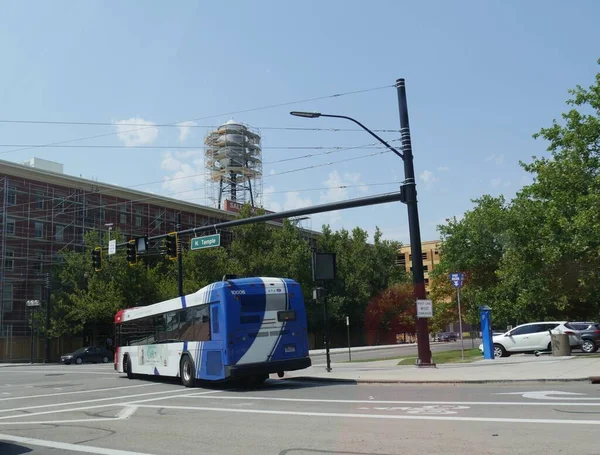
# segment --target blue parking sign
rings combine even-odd
[[[458,288],[462,287],[463,283],[463,274],[459,272],[458,273],[454,273],[450,274],[450,278],[454,287]]]

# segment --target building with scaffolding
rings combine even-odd
[[[215,224],[234,219],[236,213],[134,190],[67,175],[63,173],[61,164],[35,158],[22,165],[0,160],[0,361],[29,358],[29,343],[22,343],[25,348],[18,348],[20,344],[12,341],[30,336],[26,304],[27,300],[44,300],[46,296],[46,280],[50,265],[60,261],[60,251],[64,249],[82,249],[84,233],[97,231],[102,243],[106,245],[111,229],[117,230],[126,238],[161,235],[175,230],[177,214],[181,213],[182,229]],[[237,167],[230,164],[222,174],[228,178],[226,185],[231,196],[236,195],[238,203],[242,193],[247,193],[253,178],[260,174],[258,164],[249,171],[237,172]],[[222,243],[227,243],[227,233],[223,233]],[[232,177],[235,173],[236,180],[234,187]],[[215,152],[215,158],[222,156]]]
[[[208,132],[205,138],[205,144],[206,194],[213,205],[219,209],[231,205],[248,203],[253,207],[261,207],[262,199],[262,158],[261,139],[259,131],[232,119],[212,131]]]

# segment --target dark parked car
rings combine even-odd
[[[458,337],[456,333],[452,332],[443,332],[437,335],[437,341],[445,341],[443,342],[457,341]]]
[[[67,364],[75,363],[77,364],[81,364],[85,362],[90,363],[107,363],[111,360],[113,356],[112,352],[106,349],[92,346],[90,347],[84,347],[77,350],[72,353],[61,356],[61,362]]]
[[[565,324],[566,327],[579,332],[582,338],[581,351],[588,353],[594,353],[600,346],[600,324],[591,322],[572,322]]]

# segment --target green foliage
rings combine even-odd
[[[493,320],[503,325],[542,319],[600,319],[600,281],[596,278],[600,265],[600,72],[593,85],[587,89],[578,86],[569,92],[573,97],[566,103],[572,108],[562,116],[563,122],[554,120],[551,127],[542,129],[533,137],[547,140],[550,157],[534,158],[531,163],[521,163],[522,167],[534,176],[533,183],[523,188],[509,204],[505,204],[502,198],[482,197],[461,221],[451,221],[439,228],[443,239],[441,275],[450,271],[463,271],[468,273],[468,281],[463,294],[467,304],[473,307],[486,303],[493,307]]]
[[[115,313],[120,309],[162,301],[177,296],[177,261],[172,261],[164,256],[143,257],[135,268],[127,265],[124,248],[109,258],[104,254],[102,270],[96,273],[93,269],[90,252],[98,243],[98,235],[91,233],[85,236],[84,252],[66,251],[63,255],[63,263],[53,271],[56,283],[53,287],[51,329],[52,336],[80,333],[86,327],[112,323]],[[300,230],[286,220],[281,228],[259,222],[233,228],[233,240],[228,248],[210,248],[197,251],[183,251],[182,256],[184,294],[190,294],[230,273],[242,276],[275,276],[292,278],[299,282],[304,290],[311,330],[320,329],[322,325],[322,307],[311,300],[313,287],[311,265],[312,247]],[[368,244],[367,232],[356,228],[352,233],[342,230],[334,233],[326,225],[322,238],[318,238],[319,250],[338,253],[339,279],[328,285],[332,319],[341,323],[349,314],[355,324],[362,324],[368,301],[392,284],[403,282],[405,275],[402,269],[394,265],[400,243],[383,240],[381,231],[377,230],[373,244]],[[243,207],[240,217],[250,217],[249,207]],[[124,241],[116,232],[118,243]],[[398,314],[389,304],[391,313]]]

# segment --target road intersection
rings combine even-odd
[[[148,380],[129,380],[113,371],[109,365],[61,366],[60,365],[0,367],[0,453],[8,455],[27,453],[34,455],[51,454],[156,455],[196,453],[317,455],[336,454],[455,453],[466,450],[476,453],[555,453],[576,444],[579,453],[598,453],[596,436],[600,423],[600,387],[585,383],[545,384],[428,385],[364,385],[271,379],[264,386],[251,389],[203,388],[186,389],[175,380],[152,378]]]

